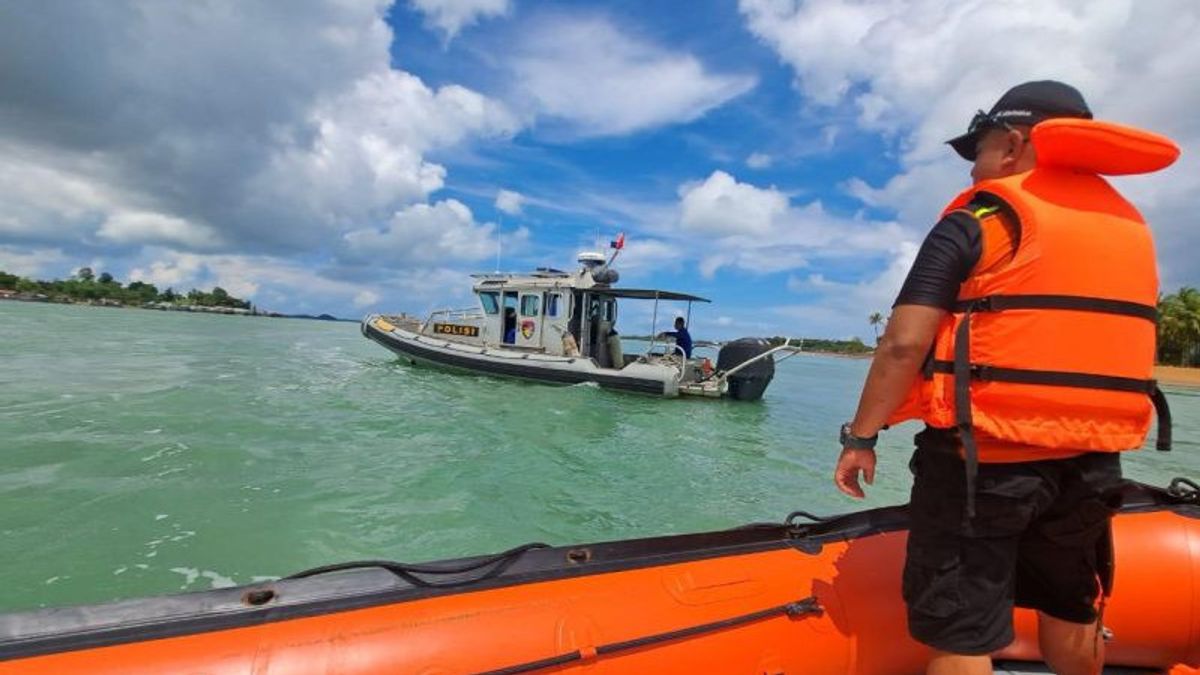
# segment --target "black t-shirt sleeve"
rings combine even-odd
[[[978,220],[967,211],[954,211],[942,218],[932,229],[921,246],[913,265],[893,305],[912,304],[939,307],[949,311],[953,311],[962,283],[966,280],[979,260],[982,252],[982,229]]]

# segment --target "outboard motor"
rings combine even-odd
[[[729,396],[736,400],[751,401],[760,399],[773,378],[775,371],[774,356],[769,356],[745,367],[727,378]],[[727,343],[719,350],[717,368],[719,372],[729,371],[741,364],[770,350],[773,346],[765,339],[746,337]]]

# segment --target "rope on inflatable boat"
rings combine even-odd
[[[1193,504],[1200,503],[1200,485],[1189,479],[1181,477],[1176,477],[1170,483],[1166,490],[1168,494],[1185,503]]]
[[[440,588],[446,588],[469,584],[497,576],[514,563],[523,554],[533,549],[550,548],[546,543],[535,542],[521,545],[502,552],[460,565],[451,566],[442,564],[428,565],[404,563],[385,560],[372,560],[352,561],[313,568],[287,576],[287,580],[300,579],[343,570],[367,568],[380,568],[388,571],[416,586]],[[492,568],[481,575],[461,580],[435,582],[416,575],[437,576],[465,574],[488,567]]]
[[[800,618],[812,615],[821,615],[823,611],[814,595],[797,601],[713,622],[597,646],[494,670],[484,671],[476,675],[512,675],[534,671],[619,652],[691,637],[782,615],[791,618]]]
[[[802,517],[814,523],[826,522],[832,519],[830,517],[818,516],[802,510],[799,510],[789,513],[783,524],[788,527],[794,527],[798,525],[797,521]]]

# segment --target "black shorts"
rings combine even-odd
[[[988,654],[1013,641],[1012,607],[1028,607],[1066,621],[1085,624],[1096,620],[1095,602],[1101,590],[1100,581],[1111,582],[1111,544],[1109,524],[1122,474],[1118,453],[1090,453],[1067,459],[1007,464],[979,464],[974,519],[966,521],[964,463],[958,455],[957,445],[932,429],[917,435],[917,449],[910,464],[914,477],[910,506],[911,524],[902,588],[908,611],[909,632],[915,639],[939,650],[959,654]]]

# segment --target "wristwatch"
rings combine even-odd
[[[839,440],[843,448],[862,450],[873,450],[878,440],[878,434],[867,438],[855,436],[851,431],[851,425],[849,422],[842,425],[839,436]]]

